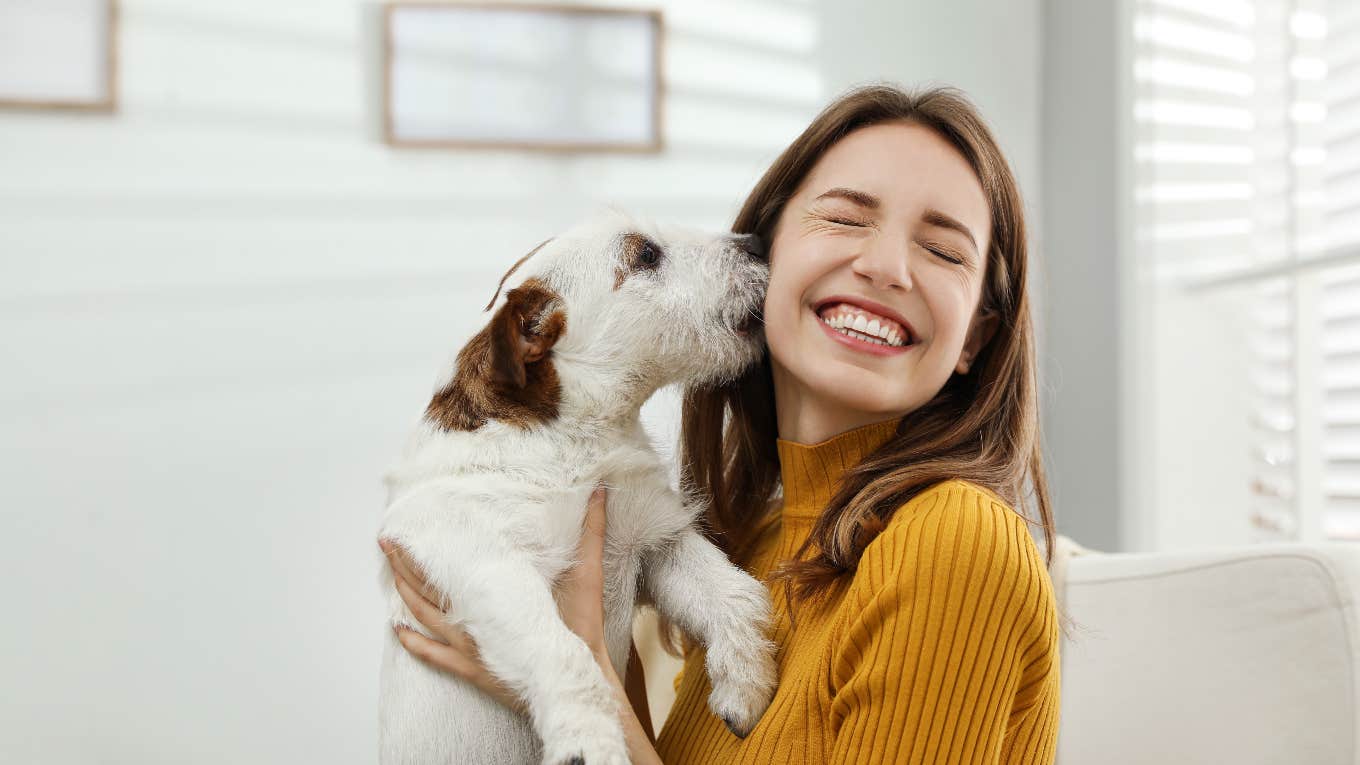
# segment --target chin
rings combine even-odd
[[[832,359],[804,358],[798,368],[789,369],[792,375],[802,381],[804,386],[819,398],[843,408],[863,412],[881,413],[886,417],[909,410],[913,406],[911,391],[903,389],[901,380],[891,378],[883,374]]]

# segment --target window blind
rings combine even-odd
[[[1231,291],[1238,320],[1247,328],[1245,396],[1248,402],[1247,445],[1224,444],[1224,448],[1245,448],[1250,521],[1261,539],[1298,538],[1313,527],[1324,537],[1360,539],[1360,267],[1352,253],[1360,249],[1360,2],[1346,0],[1137,0],[1134,12],[1134,253],[1145,262],[1155,290],[1196,289]]]
[[[1334,538],[1360,539],[1360,265],[1350,265],[1322,271],[1322,300],[1321,363],[1324,393],[1323,487],[1326,534]],[[1325,19],[1325,118],[1322,135],[1325,150],[1323,216],[1326,245],[1334,257],[1343,259],[1360,252],[1360,2],[1334,0]]]

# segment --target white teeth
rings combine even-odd
[[[899,328],[886,320],[870,319],[859,313],[843,313],[837,312],[833,315],[819,317],[824,323],[846,335],[866,342],[895,347],[907,345],[906,338]]]
[[[850,320],[846,317],[834,317],[830,319],[820,319],[825,323],[845,335],[866,342],[893,347],[900,347],[905,344],[900,341],[897,331],[882,327],[876,328],[880,335],[876,337],[868,336],[867,323],[865,329],[857,329],[856,325],[864,322],[863,317],[858,317],[859,321]]]

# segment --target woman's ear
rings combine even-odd
[[[497,312],[488,326],[490,344],[489,375],[492,381],[503,386],[522,389],[527,383],[529,365],[542,360],[557,342],[565,328],[565,317],[558,294],[535,280],[531,280],[507,293],[505,303]]]
[[[985,308],[979,310],[971,325],[956,367],[957,373],[967,375],[974,359],[993,337],[1000,321],[1000,314],[993,309]]]

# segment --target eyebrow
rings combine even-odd
[[[927,209],[922,218],[927,224],[957,231],[966,237],[976,253],[978,249],[976,241],[968,228],[958,220],[944,213],[934,209]]]
[[[842,198],[870,210],[878,210],[881,206],[881,201],[875,196],[866,192],[845,187],[833,187],[815,198],[814,202],[827,198]],[[956,219],[936,209],[928,208],[922,216],[923,221],[930,225],[954,230],[966,237],[976,253],[978,249],[976,241],[970,230],[962,223]]]
[[[825,198],[839,197],[850,201],[863,207],[876,210],[881,206],[880,200],[869,193],[844,187],[834,187],[821,194],[813,201],[818,201]]]

